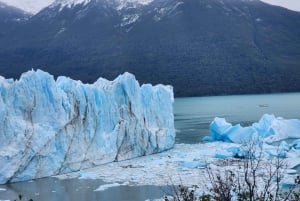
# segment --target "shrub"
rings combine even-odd
[[[250,142],[243,145],[243,157],[236,160],[228,159],[223,160],[218,168],[206,167],[206,174],[208,178],[209,184],[207,189],[209,193],[205,193],[200,196],[195,196],[196,187],[189,188],[185,186],[181,185],[177,188],[174,188],[175,196],[171,196],[171,199],[166,197],[164,201],[197,201],[195,200],[204,201],[284,201],[300,201],[300,176],[296,176],[294,184],[288,189],[283,189],[280,184],[287,168],[287,166],[279,153],[274,158],[267,160],[263,160],[263,152],[261,143]]]

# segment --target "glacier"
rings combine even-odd
[[[248,142],[255,137],[263,138],[265,142],[271,143],[277,141],[288,139],[300,139],[300,119],[285,119],[281,117],[276,117],[273,115],[268,114],[264,114],[258,122],[254,123],[250,126],[246,127],[242,127],[240,124],[236,125],[229,123],[223,118],[216,117],[211,123],[209,127],[210,131],[210,136],[203,137],[203,140],[208,142],[215,141],[222,141],[227,142],[240,143],[239,144]]]
[[[94,84],[84,84],[80,81],[76,81],[66,77],[59,77],[55,80],[53,76],[41,70],[32,70],[22,74],[19,80],[7,79],[0,77],[0,184],[27,180],[72,172],[115,161],[119,161],[160,152],[173,148],[175,141],[175,134],[173,108],[174,97],[172,86],[159,85],[153,86],[149,84],[140,85],[133,75],[129,73],[124,73],[111,82],[100,77]]]

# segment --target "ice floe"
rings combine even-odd
[[[124,185],[128,185],[130,183],[127,182],[125,182],[121,184],[119,183],[105,184],[100,186],[96,189],[93,191],[103,191],[107,189],[112,187],[116,187]]]
[[[109,184],[99,188],[102,190],[107,187],[115,186],[116,183],[121,184],[125,182],[128,185],[136,186],[137,185],[155,185],[159,186],[171,184],[177,185],[182,184],[189,186],[197,184],[202,189],[206,188],[208,176],[205,167],[208,166],[217,170],[225,167],[220,158],[231,158],[233,162],[239,158],[235,159],[235,153],[240,153],[239,150],[242,150],[241,145],[234,143],[213,142],[209,143],[189,144],[176,144],[173,149],[163,153],[133,159],[119,162],[102,165],[94,168],[83,170],[77,173],[72,173],[58,176],[58,178],[64,179],[73,178],[80,178],[81,174],[93,176],[88,179],[100,179]],[[287,173],[293,176],[296,172],[292,168],[300,164],[299,150],[291,149],[286,152],[287,156],[299,158],[296,160],[292,160],[292,158],[282,158],[287,162],[288,166]],[[267,150],[277,150],[278,146],[263,144]],[[239,171],[236,166],[227,167],[235,171]],[[269,155],[265,153],[264,158],[265,161],[269,160]],[[225,155],[225,151],[227,155],[226,157],[217,157],[220,155]]]

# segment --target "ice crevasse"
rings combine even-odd
[[[171,86],[145,84],[141,86],[132,74],[124,73],[111,82],[101,78],[92,84],[84,84],[66,77],[59,77],[55,80],[52,75],[40,70],[35,71],[31,70],[23,74],[19,80],[6,79],[0,76],[0,184],[27,180],[65,173],[96,166],[104,163],[123,160],[164,151],[174,147],[175,135],[173,109],[173,91]]]

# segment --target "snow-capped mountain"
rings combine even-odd
[[[34,0],[0,0],[5,3],[23,10],[29,13],[35,14],[37,13],[41,10],[47,7],[51,4],[56,0],[38,0],[40,1]],[[296,11],[300,11],[300,7],[298,1],[297,3],[298,0],[281,1],[265,0],[261,0],[264,2],[284,7]],[[147,4],[153,1],[154,0],[115,0],[119,2],[119,7],[117,8],[123,8],[127,6],[129,2],[129,4],[133,2],[135,4],[143,4],[141,5]],[[61,1],[63,5],[72,6],[70,5],[75,5],[78,3],[80,4],[86,0],[59,0],[57,1]]]
[[[152,2],[154,1],[152,0],[116,0],[117,5],[117,9],[120,10],[121,10],[125,8],[131,7],[135,7],[141,5],[147,5],[151,3]]]
[[[91,2],[94,3],[107,4],[120,11],[121,10],[131,8],[136,8],[142,6],[144,6],[149,4],[154,1],[152,0],[56,0],[48,7],[60,7],[60,10],[63,10],[65,7],[70,8],[77,6],[84,6]]]
[[[261,93],[300,90],[300,71],[298,67],[300,59],[300,13],[263,3],[258,0],[126,0],[57,0],[4,36],[0,38],[0,69],[5,77],[18,77],[23,72],[34,67],[38,67],[55,75],[65,75],[88,82],[94,81],[97,77],[102,76],[111,79],[122,72],[127,71],[134,73],[141,82],[173,84],[177,96],[207,95],[218,94]]]
[[[51,7],[60,6],[63,10],[63,7],[69,7],[69,8],[73,7],[77,5],[85,5],[91,1],[92,0],[57,0],[53,2],[50,6]]]
[[[42,18],[46,19],[64,15],[67,11],[69,15],[72,13],[72,18],[67,19],[77,20],[82,19],[88,16],[94,16],[96,20],[97,17],[103,15],[109,18],[115,22],[111,24],[115,30],[116,27],[124,27],[123,31],[128,32],[132,29],[134,25],[141,21],[141,20],[149,17],[155,22],[159,21],[166,16],[176,15],[177,6],[178,7],[184,3],[183,1],[175,0],[164,0],[166,1],[158,0],[56,0],[55,2],[35,16],[36,19],[42,16]]]

